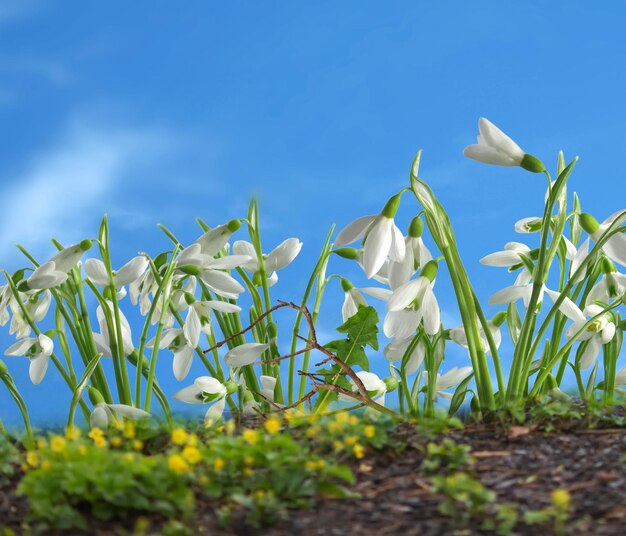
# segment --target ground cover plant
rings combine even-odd
[[[426,181],[419,176],[420,152],[412,163],[407,186],[389,197],[379,213],[358,218],[335,235],[331,228],[301,295],[288,302],[271,298],[279,273],[295,260],[303,244],[291,237],[264,254],[257,201],[251,201],[247,215],[212,228],[200,219],[201,236],[191,244],[183,245],[169,229],[160,226],[172,247],[155,255],[141,253],[121,266],[113,266],[107,217],[103,219],[97,236],[66,246],[54,241],[59,253],[41,263],[22,245],[17,246],[31,264],[9,275],[0,290],[0,321],[16,339],[0,362],[0,378],[4,388],[1,416],[17,410],[25,425],[17,434],[6,431],[0,420],[0,476],[29,501],[31,521],[62,529],[85,529],[91,516],[103,521],[146,514],[179,519],[193,518],[196,501],[210,500],[220,523],[228,524],[235,503],[248,510],[247,523],[256,526],[282,518],[287,508],[308,507],[315,496],[354,496],[355,474],[368,471],[358,463],[369,449],[401,449],[389,443],[389,422],[436,423],[459,415],[474,422],[542,423],[543,430],[585,417],[622,426],[615,407],[623,402],[626,369],[619,362],[625,324],[620,315],[626,292],[626,277],[616,266],[626,266],[626,209],[599,220],[584,211],[577,195],[568,195],[568,182],[577,162],[558,155],[554,178],[540,159],[527,153],[488,120],[480,118],[478,142],[464,149],[467,156],[484,163],[520,168],[547,180],[543,215],[519,220],[514,229],[536,243],[514,242],[480,260],[483,265],[505,268],[516,277],[512,285],[495,292],[488,303],[502,306],[502,311],[487,319],[461,261],[451,221]],[[425,489],[439,498],[438,512],[460,525],[478,523],[487,530],[507,533],[519,526],[548,523],[555,533],[564,533],[571,506],[570,492],[555,490],[550,503],[526,513],[514,505],[498,503],[497,493],[475,477],[471,448],[437,437],[436,442],[422,445],[418,472],[426,477]],[[49,365],[55,368],[72,394],[65,425],[59,434],[47,437],[33,433],[27,404],[11,374],[11,359],[28,358],[30,379],[35,385],[45,380]],[[157,361],[172,359],[172,375],[184,385],[172,398],[207,407],[200,434],[176,426],[169,400],[157,377]],[[338,283],[343,291],[342,322],[335,340],[319,340],[316,327],[326,286]],[[439,270],[447,271],[463,324],[444,327],[434,287]],[[345,262],[356,262],[376,285],[364,287],[335,272],[327,276],[331,260],[340,271]],[[450,368],[445,358],[448,343],[467,348],[468,366]],[[372,358],[381,347],[389,369],[383,377],[372,371]],[[400,208],[413,215],[405,236],[393,221]],[[193,360],[199,360],[207,371],[193,380],[189,375]],[[510,337],[512,356],[500,356],[502,338]],[[366,300],[367,295],[384,308],[384,319]],[[574,398],[566,382],[568,369],[576,382]],[[130,325],[133,315],[143,318],[137,326]],[[240,424],[258,418],[256,428]]]

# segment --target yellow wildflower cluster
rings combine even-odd
[[[362,445],[358,444],[355,444],[353,448],[353,452],[354,454],[357,459],[361,459],[364,457],[365,453],[365,449]]]
[[[275,434],[276,433],[280,430],[281,426],[281,421],[278,417],[274,416],[272,416],[265,421],[264,426],[266,431],[271,434]]]
[[[188,433],[182,428],[175,428],[171,434],[171,440],[173,444],[178,445],[183,445],[187,443],[188,437]]]
[[[65,450],[66,446],[66,439],[61,436],[56,435],[51,437],[50,442],[50,449],[54,452],[61,452]]]
[[[306,461],[306,469],[310,471],[319,471],[323,470],[326,465],[325,461],[321,459],[317,460]]]
[[[101,428],[95,427],[91,429],[88,435],[93,441],[96,446],[103,448],[107,446],[107,442],[105,438],[104,433]]]
[[[70,426],[66,428],[65,432],[65,436],[67,440],[72,441],[76,440],[81,437],[81,433],[80,429],[75,426]]]
[[[169,469],[175,472],[180,474],[187,473],[191,470],[190,466],[180,454],[174,454],[168,457],[168,465]]]
[[[369,424],[364,427],[364,436],[369,439],[373,438],[375,436],[376,430],[375,426]]]
[[[551,500],[554,506],[560,510],[565,511],[569,510],[571,503],[571,495],[567,489],[560,488],[555,490],[551,493]]]
[[[202,455],[199,449],[194,446],[188,445],[182,450],[181,455],[189,464],[194,465],[198,463],[202,460]]]
[[[242,436],[246,442],[252,445],[256,443],[258,440],[258,432],[254,430],[249,429],[245,429],[242,433]]]
[[[219,457],[214,460],[213,467],[216,472],[218,472],[222,471],[225,466],[225,461],[221,458]]]

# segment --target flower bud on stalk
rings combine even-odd
[[[399,385],[399,380],[393,377],[387,377],[382,380],[386,387],[387,392],[391,392],[395,390]]]
[[[8,368],[5,362],[1,360],[0,361],[0,377],[4,376],[8,376],[9,374]]]
[[[425,265],[420,274],[422,277],[426,277],[430,282],[433,282],[437,274],[438,270],[438,264],[436,260],[431,260]]]
[[[418,238],[422,236],[423,230],[423,223],[420,216],[415,216],[411,221],[409,225],[408,232],[410,237]]]
[[[93,405],[96,406],[97,404],[104,403],[105,401],[102,395],[99,390],[93,387],[90,387],[88,391],[89,398]]]
[[[343,258],[351,260],[356,260],[358,257],[358,250],[354,248],[348,247],[343,247],[345,248],[340,248],[332,250],[331,252],[334,253]]]
[[[505,311],[500,311],[492,318],[491,323],[495,326],[499,327],[503,324],[507,317],[507,312]]]

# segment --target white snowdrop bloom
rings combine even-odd
[[[517,233],[524,234],[532,233],[541,231],[543,221],[541,217],[527,217],[517,221],[514,226],[514,228]]]
[[[424,325],[424,329],[427,334],[432,335],[436,334],[440,328],[440,309],[432,288],[434,284],[437,267],[436,262],[432,261],[426,265],[422,271],[422,275],[402,285],[395,290],[387,303],[387,308],[390,313],[397,313],[409,308],[417,312]],[[386,317],[383,327],[387,336],[388,332],[393,332],[392,336],[403,338],[394,330],[385,330],[385,326],[388,322]]]
[[[472,372],[472,367],[468,366],[469,367],[454,367],[444,374],[437,374],[436,384],[435,388],[437,396],[440,396],[447,399],[451,399],[454,395],[445,391],[466,379]],[[429,380],[427,370],[423,374],[425,384],[428,385]]]
[[[397,361],[402,359],[407,351],[414,337],[412,336],[402,339],[394,339],[385,347],[383,352],[386,358],[392,361]],[[423,341],[421,339],[415,346],[408,357],[404,365],[404,373],[408,376],[417,371],[424,359],[426,351],[426,347]]]
[[[341,278],[341,285],[344,292],[344,301],[342,307],[342,319],[344,323],[351,317],[358,312],[359,307],[367,307],[367,302],[358,289],[354,288],[348,280]]]
[[[240,228],[241,224],[240,220],[234,219],[225,224],[220,225],[206,232],[196,240],[195,244],[199,244],[201,253],[210,257],[214,257],[226,246],[228,241],[232,234]]]
[[[114,285],[118,289],[136,281],[145,273],[149,265],[148,259],[144,256],[136,256],[125,264],[117,271],[113,271]],[[85,261],[85,271],[90,280],[95,284],[101,287],[107,287],[109,284],[109,278],[105,264],[99,259],[92,258]]]
[[[397,194],[388,201],[380,214],[361,217],[346,226],[336,237],[335,246],[340,247],[350,244],[363,237],[363,266],[367,277],[372,278],[381,268],[388,257],[397,262],[402,260],[405,255],[405,243],[403,235],[393,221],[398,208],[401,194]]]
[[[525,309],[529,304],[533,289],[533,285],[531,281],[532,277],[529,271],[524,267],[518,275],[514,284],[498,291],[491,296],[488,301],[489,305],[507,304],[522,299]],[[546,285],[542,285],[537,300],[537,307],[539,308],[543,301],[543,296],[547,289]]]
[[[183,330],[187,339],[194,348],[198,345],[200,334],[203,332],[210,335],[212,328],[210,315],[212,311],[217,311],[225,313],[236,313],[241,311],[240,307],[234,304],[217,300],[205,301],[195,300],[192,295],[187,294],[189,306],[187,315],[184,323]]]
[[[619,273],[615,269],[604,273],[600,280],[594,286],[588,295],[585,304],[589,305],[597,301],[606,303],[622,295],[626,292],[626,274]]]
[[[420,236],[415,237],[410,235],[405,238],[405,255],[403,259],[397,262],[391,261],[387,263],[388,284],[393,291],[401,285],[407,282],[416,272],[420,268],[424,267],[433,257]]]
[[[477,144],[471,145],[464,149],[463,154],[468,157],[482,163],[505,166],[519,166],[531,172],[541,172],[546,169],[541,162],[536,158],[526,153],[509,137],[491,122],[486,119],[481,117],[478,122],[479,134],[477,140]]]
[[[282,269],[289,265],[296,257],[299,253],[302,247],[302,243],[296,238],[289,238],[284,241],[275,248],[268,254],[263,256],[265,270],[268,275],[268,286],[273,286],[278,280],[278,270]],[[238,255],[245,255],[250,257],[249,261],[242,265],[245,270],[251,273],[256,273],[260,268],[259,260],[255,248],[250,242],[243,240],[238,240],[233,243],[233,252]]]
[[[274,401],[276,382],[277,384],[277,379],[271,376],[263,375],[260,376],[261,388],[261,395],[266,399],[273,402]]]
[[[140,304],[140,315],[145,316],[148,312],[151,305],[150,294],[154,295],[158,289],[158,285],[151,270],[147,269],[142,275],[129,284],[129,294],[130,300],[133,305]]]
[[[173,365],[173,372],[176,379],[180,381],[184,379],[189,372],[193,359],[196,346],[194,346],[189,342],[181,328],[165,328],[162,333],[159,342],[159,348],[162,349],[166,348],[174,354]],[[155,343],[156,338],[153,338],[146,344],[147,348],[153,348]]]
[[[590,324],[577,338],[577,340],[584,341],[588,341],[587,345],[581,356],[579,365],[582,370],[586,369],[593,365],[598,355],[603,344],[606,344],[612,340],[616,331],[616,327],[609,313],[605,313]],[[582,311],[571,299],[566,297],[559,307],[559,311],[575,322],[564,332],[569,340],[587,323],[590,318],[599,314],[604,310],[601,306],[594,304],[587,305]],[[547,290],[548,295],[555,302],[561,295],[557,292]]]
[[[451,340],[463,347],[469,350],[467,336],[463,325],[460,325],[450,330],[449,335]],[[490,333],[497,349],[499,348],[502,340],[501,335],[500,324],[496,324],[492,319],[487,322]],[[483,326],[479,323],[479,335],[483,351],[488,355],[490,352],[490,348]],[[505,321],[503,317],[501,321]]]
[[[16,342],[7,349],[4,354],[7,356],[24,356],[30,359],[29,375],[33,384],[39,384],[44,377],[48,366],[49,358],[53,351],[54,346],[52,340],[44,334],[40,334],[36,337],[29,337]]]
[[[83,240],[82,242],[67,247],[61,250],[50,259],[50,261],[55,263],[56,270],[57,270],[67,273],[73,269],[78,264],[84,253],[90,249],[92,245],[91,240]]]
[[[197,378],[192,385],[182,389],[175,393],[172,397],[176,400],[192,404],[203,404],[212,403],[205,415],[205,422],[208,426],[214,423],[222,416],[225,408],[226,398],[228,394],[236,390],[236,386],[230,385],[235,382],[227,382],[227,385],[223,384],[216,379],[208,376],[202,376]]]
[[[102,307],[98,306],[96,313],[97,318],[100,329],[100,333],[92,333],[93,338],[96,345],[97,351],[106,357],[112,357],[111,340],[105,316]],[[122,339],[122,345],[125,357],[129,355],[133,352],[134,348],[132,341],[132,335],[130,325],[128,321],[121,310],[119,310],[120,323]],[[111,317],[113,322],[114,336],[117,337],[117,331],[115,327],[115,316],[112,302],[107,301]]]
[[[110,424],[114,424],[117,420],[116,414],[135,421],[150,417],[149,413],[143,410],[124,404],[108,404],[104,402],[100,402],[95,405],[90,417],[90,424],[91,428],[107,429]]]
[[[68,276],[66,272],[57,269],[54,261],[48,261],[35,269],[27,280],[21,281],[18,285],[18,289],[22,291],[31,290],[43,290],[53,288],[63,283],[67,280]]]
[[[245,343],[229,350],[224,357],[224,361],[231,367],[240,367],[250,365],[255,362],[255,360],[269,348],[269,344],[259,343],[255,342],[253,343]]]
[[[356,374],[363,384],[370,398],[379,404],[384,405],[385,395],[387,388],[387,384],[375,374],[367,371],[359,371]],[[339,393],[338,398],[340,401],[347,402],[354,402],[355,399],[342,393]],[[348,378],[353,392],[358,393],[358,389],[353,379]]]
[[[580,222],[583,229],[589,234],[591,239],[597,242],[610,227],[616,228],[622,225],[626,222],[626,214],[624,209],[615,213],[610,216],[600,224],[589,214],[584,213],[580,215]],[[611,236],[607,242],[601,248],[605,255],[615,262],[626,267],[626,234],[619,232]]]
[[[529,257],[531,250],[526,244],[518,242],[509,242],[504,246],[504,250],[493,253],[481,258],[479,262],[484,265],[499,267],[510,267],[523,263],[520,254],[522,254]]]

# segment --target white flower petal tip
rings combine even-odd
[[[464,149],[463,154],[469,158],[476,160],[482,163],[505,166],[520,166],[526,154],[512,139],[505,134],[497,127],[485,118],[480,118],[478,125],[480,133],[477,140],[477,144],[471,145]]]

